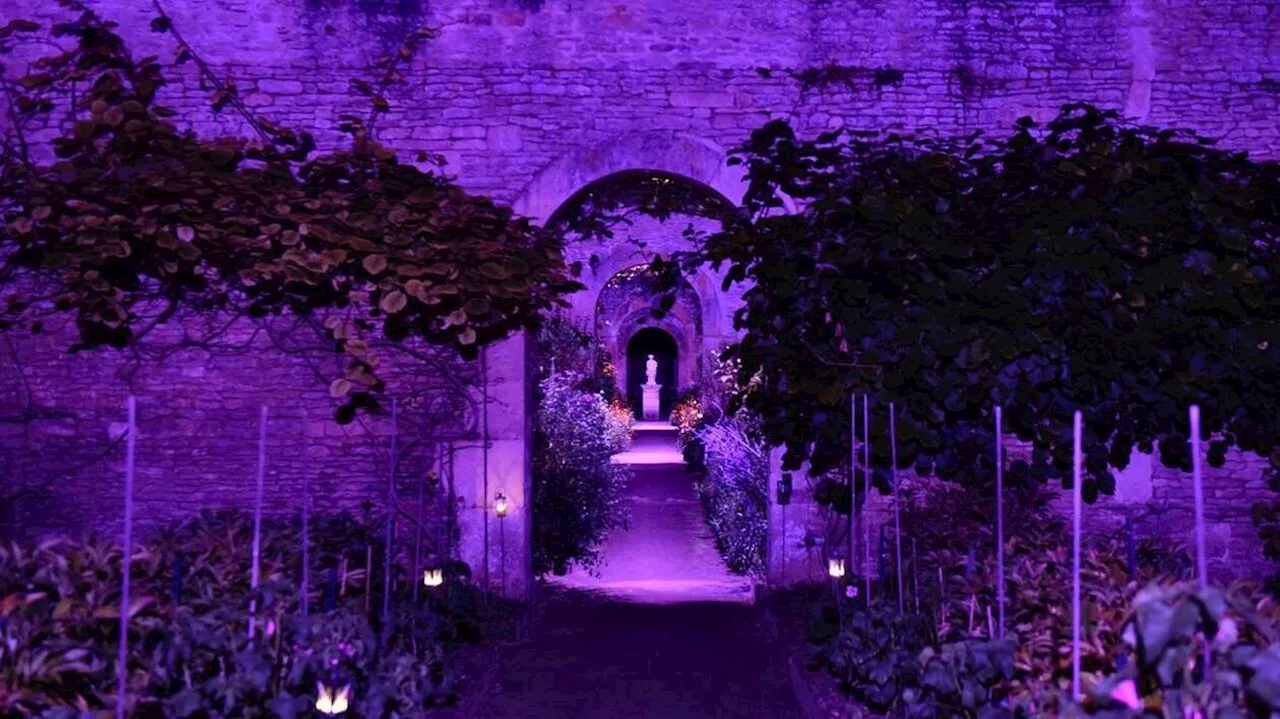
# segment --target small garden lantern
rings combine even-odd
[[[330,687],[321,682],[317,684],[317,697],[315,705],[316,710],[322,714],[333,716],[345,713],[349,708],[351,688],[350,684],[340,687]]]
[[[833,578],[839,579],[845,576],[845,563],[844,559],[834,558],[829,559],[828,567],[829,575]]]
[[[494,505],[495,514],[500,518],[505,517],[508,511],[508,502],[507,498],[503,492],[500,490],[495,494]]]
[[[423,585],[429,587],[437,587],[442,585],[444,580],[442,568],[424,570],[423,577]]]
[[[790,503],[792,488],[792,477],[791,473],[784,473],[777,483],[776,491],[777,495],[777,504],[785,506]]]

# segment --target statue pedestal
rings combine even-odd
[[[660,390],[662,386],[657,384],[645,384],[641,386],[642,392],[642,420],[658,420],[660,409]]]

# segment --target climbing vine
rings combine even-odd
[[[159,8],[152,29],[172,33],[178,42],[177,63],[194,61],[212,83],[213,110],[229,107],[244,114],[256,137],[206,139],[171,122],[175,111],[158,102],[167,77],[156,58],[134,59],[112,24],[74,0],[58,0],[71,19],[48,27],[18,19],[0,29],[0,51],[57,48],[31,61],[25,73],[4,82],[10,120],[0,148],[0,281],[4,290],[0,326],[38,332],[49,314],[74,315],[81,348],[124,347],[182,309],[263,317],[288,313],[323,316],[323,327],[348,359],[345,375],[331,379],[331,395],[344,400],[337,419],[350,422],[358,409],[377,407],[376,395],[384,389],[371,343],[379,335],[397,341],[413,336],[473,358],[480,348],[529,325],[544,310],[561,305],[561,295],[579,288],[565,267],[559,241],[485,198],[472,196],[429,167],[433,158],[420,154],[416,164],[403,161],[376,140],[374,121],[389,108],[383,92],[429,31],[414,32],[396,52],[378,61],[374,81],[352,80],[373,107],[368,117],[345,115],[337,118],[351,141],[344,147],[321,153],[309,131],[285,128],[242,107],[229,84],[220,84]],[[56,128],[65,111],[73,117],[68,129],[46,144],[35,141],[36,132]]]
[[[841,464],[848,452],[850,394],[875,397],[871,431],[876,465],[888,464],[887,402],[897,403],[898,466],[974,483],[991,477],[992,412],[1003,405],[1006,430],[1033,445],[1031,460],[1014,464],[1014,478],[1069,479],[1072,460],[1071,415],[1081,409],[1085,418],[1086,498],[1114,491],[1112,468],[1127,467],[1132,447],[1158,452],[1165,466],[1190,469],[1187,407],[1201,405],[1208,464],[1221,467],[1231,446],[1280,460],[1280,165],[1221,150],[1195,134],[1126,126],[1114,113],[1074,104],[1043,128],[1024,118],[1008,138],[935,139],[909,135],[831,134],[803,141],[781,120],[757,130],[732,159],[748,171],[747,219],[705,239],[700,251],[664,264],[667,269],[706,263],[726,268],[728,281],[750,283],[735,324],[744,336],[725,355],[738,363],[738,384],[755,383],[736,403],[760,417],[767,438],[786,446],[786,469],[808,462],[815,476]],[[782,212],[781,193],[805,207],[797,213]]]

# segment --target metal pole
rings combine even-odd
[[[482,426],[483,434],[482,457],[482,476],[483,492],[481,504],[481,509],[483,513],[483,541],[484,587],[484,596],[487,601],[490,590],[489,522],[489,513],[487,504],[489,500],[489,473],[488,469],[489,449],[489,413],[487,371],[487,349],[482,348],[480,354],[482,393]]]
[[[896,567],[897,573],[897,595],[899,614],[904,614],[904,583],[902,561],[902,539],[900,515],[900,501],[896,470],[896,423],[894,402],[889,404],[890,424],[891,464],[890,468],[894,503]]]
[[[920,613],[919,584],[919,574],[917,548],[917,541],[913,536],[912,541],[911,559],[913,578],[913,594],[916,615]]]
[[[1072,560],[1073,582],[1072,605],[1072,701],[1078,701],[1081,696],[1081,654],[1080,650],[1081,634],[1081,561],[1082,469],[1083,462],[1082,443],[1082,412],[1076,411],[1074,415],[1073,488],[1073,553]]]
[[[398,406],[396,398],[392,398],[391,405],[390,461],[387,494],[387,507],[384,570],[384,592],[382,612],[382,642],[384,648],[390,635],[391,623],[391,596],[392,592],[391,579],[392,571],[396,500],[395,495],[396,490],[395,477],[398,460],[397,456],[398,446]]]
[[[872,469],[871,454],[871,445],[869,439],[869,395],[863,395],[863,435],[864,465],[864,495],[868,502],[871,495],[871,473]],[[864,516],[864,558],[866,566],[865,577],[866,603],[869,608],[872,600],[871,561],[871,538],[870,523],[865,521]]]
[[[784,539],[781,543],[782,551],[782,585],[786,587],[787,561],[787,542],[785,541],[786,531],[786,504],[781,505],[782,526],[781,535]]]
[[[848,569],[851,573],[854,567],[855,549],[855,508],[857,504],[856,500],[857,440],[857,395],[851,395],[851,399],[850,476],[849,482],[850,498],[850,504],[848,520],[848,536],[847,547]]]
[[[999,638],[1005,638],[1005,618],[1006,596],[1003,490],[1002,417],[1002,410],[1001,406],[995,406],[996,481],[996,510],[997,576],[998,622]]]
[[[130,590],[132,543],[132,529],[134,509],[133,494],[136,452],[136,397],[128,396],[126,403],[128,427],[126,441],[124,500],[124,532],[122,552],[122,580],[118,654],[117,655],[117,694],[116,719],[124,719],[126,711],[128,667],[128,626],[131,602]]]
[[[1201,435],[1201,418],[1199,405],[1192,405],[1189,411],[1193,473],[1193,484],[1195,523],[1194,539],[1196,548],[1196,557],[1198,580],[1201,588],[1208,588],[1207,554],[1206,547],[1202,472]],[[1205,660],[1206,676],[1212,676],[1212,645],[1206,642],[1205,651]]]
[[[260,571],[261,528],[266,456],[265,452],[268,416],[268,406],[262,405],[260,411],[260,430],[255,500],[254,529],[252,547],[251,586],[251,593],[255,594],[259,585]],[[248,636],[252,640],[254,636],[256,623],[256,596],[252,596],[250,602],[250,611],[248,625]]]
[[[413,569],[411,577],[412,598],[416,606],[419,596],[419,586],[422,580],[421,553],[422,526],[424,511],[424,493],[425,475],[419,475],[417,497],[417,509],[414,533]]]
[[[302,559],[301,598],[301,612],[303,616],[307,616],[309,612],[309,543],[310,497],[309,476],[310,466],[309,462],[304,461],[302,488]],[[308,411],[304,407],[302,411],[303,431],[303,451],[305,460],[307,449],[306,433],[309,422]]]

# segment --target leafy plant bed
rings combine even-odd
[[[831,624],[835,608],[831,586],[808,585],[773,593],[766,600],[768,610],[775,619],[780,646],[809,670],[793,675],[810,717],[843,718],[899,717],[920,719],[967,717],[1006,718],[1053,716],[1134,719],[1141,717],[1224,719],[1273,716],[1280,707],[1280,645],[1274,644],[1274,612],[1236,594],[1184,584],[1151,585],[1134,596],[1133,607],[1115,633],[1129,657],[1083,683],[1084,698],[1051,709],[1030,702],[1021,690],[1032,684],[1037,695],[1065,694],[1068,686],[1031,676],[1014,664],[1023,639],[1012,633],[1005,641],[979,637],[941,644],[911,627],[925,617],[909,614],[899,618],[894,602],[873,602],[869,610],[851,597],[841,624]],[[1201,669],[1206,645],[1213,647],[1214,672],[1207,676]],[[1055,637],[1060,654],[1069,658],[1070,638]]]
[[[363,717],[417,716],[455,704],[474,674],[458,661],[462,649],[493,633],[510,631],[516,606],[488,600],[468,580],[465,565],[452,563],[439,586],[419,586],[417,602],[402,567],[392,567],[391,625],[383,628],[381,583],[368,581],[368,567],[352,558],[376,557],[373,525],[347,515],[315,517],[310,555],[315,581],[307,589],[309,612],[304,616],[297,574],[302,561],[297,529],[287,522],[265,522],[262,534],[259,587],[250,591],[252,524],[243,514],[207,514],[136,548],[132,556],[126,706],[137,717],[289,717],[344,705]],[[71,717],[115,708],[123,554],[114,542],[55,540],[36,545],[0,547],[0,716]]]
[[[906,594],[901,607],[894,595],[893,547],[880,550],[879,576],[870,582],[874,601],[866,603],[866,579],[849,575],[837,581],[778,592],[768,598],[790,651],[803,658],[806,689],[823,716],[974,717],[1108,716],[1217,717],[1269,716],[1280,704],[1280,645],[1275,642],[1280,615],[1274,600],[1249,583],[1238,583],[1227,590],[1201,589],[1187,580],[1182,552],[1155,541],[1126,540],[1125,536],[1097,536],[1085,541],[1082,557],[1081,701],[1069,701],[1072,676],[1070,534],[1038,493],[1010,493],[1005,508],[1016,530],[1006,540],[1006,632],[1001,640],[989,508],[981,495],[959,488],[928,487],[927,502],[908,496],[902,514],[905,535],[913,539],[904,568]],[[1203,672],[1205,646],[1213,646],[1213,674]]]

